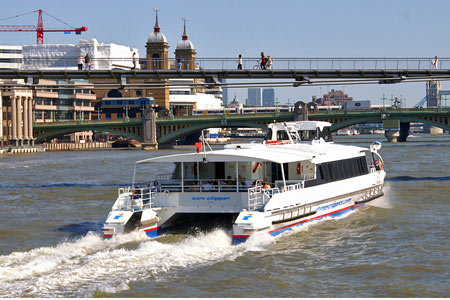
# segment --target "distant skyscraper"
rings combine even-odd
[[[228,104],[228,88],[224,87],[223,89],[222,87],[222,98],[223,104],[224,106]],[[221,83],[226,84],[226,79],[222,79],[221,82]]]
[[[249,106],[262,106],[261,88],[248,88],[248,94],[247,103],[245,103]]]
[[[262,102],[263,106],[275,106],[275,95],[274,88],[266,88],[268,89],[263,89],[262,96]]]

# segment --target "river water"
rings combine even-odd
[[[217,229],[207,232],[193,231],[189,234],[167,235],[151,240],[140,234],[129,234],[107,240],[102,239],[100,228],[117,195],[117,187],[131,183],[133,161],[155,156],[185,152],[193,149],[162,150],[153,152],[118,150],[40,153],[0,157],[0,297],[448,297],[450,293],[450,211],[449,206],[450,184],[450,136],[422,136],[410,138],[408,143],[396,144],[385,143],[380,151],[385,161],[387,176],[385,196],[342,218],[317,222],[275,238],[263,235],[236,246],[231,246],[231,233],[226,229]],[[367,147],[372,141],[384,137],[367,135],[347,138],[337,136],[336,141]],[[174,167],[167,165],[154,165],[154,173],[167,173]]]

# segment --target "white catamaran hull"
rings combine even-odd
[[[308,204],[300,205],[296,205],[272,212],[265,212],[245,211],[240,213],[233,226],[233,237],[232,235],[233,244],[238,244],[244,242],[255,233],[264,232],[273,236],[276,236],[295,227],[300,226],[312,221],[317,221],[326,218],[335,218],[346,214],[350,211],[360,207],[366,203],[379,197],[383,196],[382,184],[350,194],[348,194],[324,200],[313,201]],[[295,198],[299,195],[291,195]]]

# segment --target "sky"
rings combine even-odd
[[[276,64],[276,57],[295,57],[299,58],[318,57],[431,57],[450,57],[450,41],[448,37],[450,1],[442,0],[419,1],[413,0],[379,0],[375,1],[347,0],[281,0],[277,1],[231,0],[226,1],[196,0],[137,0],[131,1],[107,0],[76,1],[22,0],[18,1],[2,1],[0,20],[20,14],[41,9],[75,27],[87,26],[89,30],[81,35],[57,33],[45,33],[44,42],[48,44],[57,43],[78,44],[79,38],[96,38],[99,42],[120,44],[139,49],[141,57],[145,56],[145,44],[153,29],[155,18],[153,8],[159,8],[159,24],[169,43],[169,56],[174,57],[173,52],[183,32],[182,17],[186,19],[187,32],[197,51],[197,57],[236,57],[239,53],[246,57],[257,57],[261,51],[273,56]],[[275,92],[279,102],[309,101],[313,95],[319,96],[331,89],[342,90],[357,101],[369,99],[375,104],[381,104],[383,95],[404,98],[408,107],[412,106],[425,96],[425,83],[403,83],[392,85],[335,86],[284,88],[276,88]],[[0,32],[0,45],[20,45],[36,43],[36,33]],[[0,25],[36,25],[38,14],[30,14],[21,17],[0,21]],[[231,89],[229,98],[235,95],[244,102],[247,97],[247,89]],[[65,27],[44,14],[44,28]],[[450,89],[448,82],[442,82],[442,89]]]

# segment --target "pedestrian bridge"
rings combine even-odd
[[[399,58],[364,57],[350,58],[297,58],[275,57],[272,68],[263,70],[258,65],[258,57],[244,58],[242,70],[237,70],[236,57],[208,58],[195,58],[195,69],[184,69],[180,70],[172,69],[140,69],[132,70],[128,67],[113,68],[114,65],[132,65],[131,58],[118,58],[102,59],[97,62],[95,58],[91,59],[98,68],[93,70],[77,70],[76,57],[53,59],[49,58],[39,59],[28,59],[27,63],[24,68],[13,70],[0,70],[0,78],[7,79],[25,79],[31,85],[39,79],[57,79],[61,80],[80,79],[115,79],[119,85],[127,85],[129,79],[159,79],[184,78],[239,79],[294,79],[297,85],[311,83],[311,79],[360,79],[373,80],[382,83],[395,83],[407,80],[421,80],[433,77],[440,77],[444,78],[450,76],[450,58],[440,58],[437,64],[433,66],[431,57]],[[151,65],[155,63],[141,58],[140,63]],[[47,66],[38,68],[33,69],[32,65]]]
[[[383,122],[385,129],[396,130],[403,136],[405,141],[409,130],[409,124],[413,122],[423,123],[450,131],[450,109],[436,108],[438,109],[400,109],[357,111],[343,111],[309,112],[308,119],[315,121],[327,121],[332,123],[332,131],[336,131],[356,124],[373,123]],[[284,113],[241,115],[188,116],[161,118],[156,118],[156,132],[158,144],[171,144],[182,137],[211,127],[241,127],[266,128],[268,123],[276,121],[294,121],[295,113],[288,112]],[[143,121],[139,119],[130,119],[128,120],[68,122],[59,122],[34,125],[34,135],[37,141],[58,137],[75,132],[91,130],[116,134],[143,142]]]

